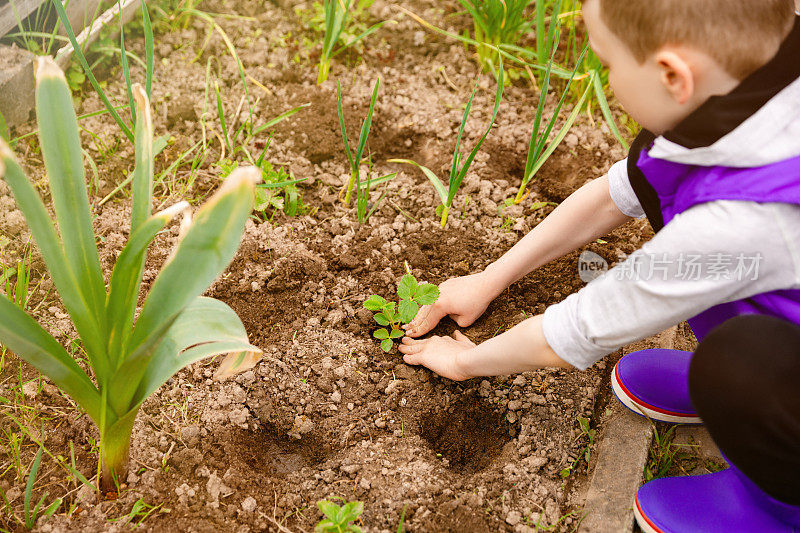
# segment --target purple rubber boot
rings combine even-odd
[[[692,352],[668,349],[647,349],[628,354],[618,361],[611,378],[612,390],[621,403],[634,413],[658,421],[671,423],[694,424],[702,423],[690,400],[688,384],[688,373]]]
[[[640,528],[646,533],[712,533],[723,532],[800,533],[800,508],[783,503],[766,494],[732,465],[726,470],[704,475],[656,479],[640,487],[635,499],[634,512]]]

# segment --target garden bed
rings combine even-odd
[[[520,205],[499,210],[517,192],[538,94],[524,80],[507,87],[497,123],[458,193],[446,230],[437,225],[435,192],[419,170],[385,163],[390,158],[411,158],[439,173],[449,164],[462,109],[479,71],[465,47],[428,32],[389,3],[377,0],[370,10],[376,20],[396,19],[370,39],[360,59],[353,54],[334,62],[330,80],[317,87],[313,57],[301,42],[305,31],[291,5],[245,1],[202,4],[210,12],[236,12],[252,19],[218,20],[238,51],[252,83],[258,124],[304,102],[312,105],[277,126],[266,158],[308,181],[299,186],[307,213],[292,218],[278,213],[267,222],[249,221],[236,260],[208,293],[230,305],[242,319],[253,343],[265,352],[257,367],[223,383],[211,380],[216,363],[195,364],[181,372],[145,402],[134,427],[131,472],[118,499],[96,503],[85,487],[67,480],[63,470],[46,456],[34,495],[67,496],[63,507],[39,529],[99,531],[122,526],[139,500],[135,523],[154,506],[142,524],[146,531],[310,530],[321,517],[315,502],[336,497],[365,502],[361,526],[370,531],[396,530],[402,514],[407,531],[520,531],[537,524],[571,531],[580,519],[588,466],[577,460],[588,443],[576,419],[586,416],[595,427],[609,399],[608,376],[614,357],[583,373],[552,370],[456,383],[403,363],[396,350],[384,354],[371,336],[375,323],[361,304],[371,293],[392,296],[406,261],[418,279],[434,283],[483,269],[539,222],[558,201],[625,155],[609,132],[584,114],[532,183],[530,196]],[[225,108],[237,110],[243,94],[237,66],[216,34],[197,59],[207,26],[199,20],[157,38],[157,75],[152,97],[157,133],[175,137],[158,160],[162,171],[203,137],[201,122],[208,57],[218,56]],[[342,81],[348,129],[355,136],[377,76],[381,76],[381,90],[369,144],[377,174],[401,170],[373,217],[363,226],[337,198],[347,173],[335,105],[335,80]],[[534,272],[503,293],[465,334],[479,343],[580,289],[576,252]],[[95,428],[50,386],[28,388],[18,399],[32,408],[15,411],[43,441],[50,454],[68,457],[73,442],[77,469],[89,479],[96,470]],[[95,202],[113,190],[133,165],[132,150],[109,119],[99,116],[82,121],[85,142],[102,176],[92,197]],[[96,209],[102,261],[111,262],[127,238],[130,202],[120,195]],[[171,205],[182,193],[197,202],[218,185],[219,142],[185,194],[185,167],[155,188],[160,204]],[[650,234],[638,221],[587,247],[610,261],[636,249]],[[494,79],[483,74],[465,135],[467,148],[474,144],[491,115]],[[403,4],[433,23],[461,31],[467,19],[450,16],[456,4],[415,0]],[[0,231],[23,243],[27,231],[4,186],[0,184]],[[49,299],[36,313],[65,342],[74,335],[59,304]],[[10,356],[3,370],[2,396],[9,396],[36,373]],[[177,227],[162,234],[150,256],[144,280],[150,282],[177,239]],[[9,469],[0,482],[15,509],[20,509],[25,482]],[[32,176],[43,177],[34,144],[22,142],[16,149]],[[101,108],[96,96],[85,94],[79,113]],[[26,465],[37,451],[29,438],[21,453]],[[108,91],[124,101],[124,85],[110,81]],[[447,318],[433,333],[450,334],[456,326]],[[5,251],[10,257],[19,247],[10,242]],[[36,294],[49,290],[45,279]]]

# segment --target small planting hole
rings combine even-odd
[[[450,468],[466,471],[478,471],[488,466],[501,451],[504,445],[512,439],[513,430],[506,420],[502,413],[496,412],[486,401],[473,397],[463,397],[446,409],[431,410],[422,414],[420,421],[420,435],[430,446],[433,451],[449,461]]]
[[[327,453],[324,447],[318,445],[314,439],[307,436],[298,441],[280,432],[275,427],[266,427],[256,431],[242,431],[235,434],[230,447],[230,452],[236,455],[238,460],[248,469],[270,476],[281,477],[306,467],[314,466],[326,458]]]

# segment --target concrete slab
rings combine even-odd
[[[15,46],[0,46],[0,113],[5,119],[6,123],[9,128],[15,127],[28,121],[35,104],[35,87],[33,71],[33,63],[34,55],[27,51]]]

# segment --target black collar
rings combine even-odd
[[[772,59],[743,80],[737,87],[727,94],[711,97],[673,129],[662,135],[667,139],[686,148],[697,148],[711,145],[736,128],[761,108],[772,98],[800,76],[800,17],[796,17],[793,28]]]

